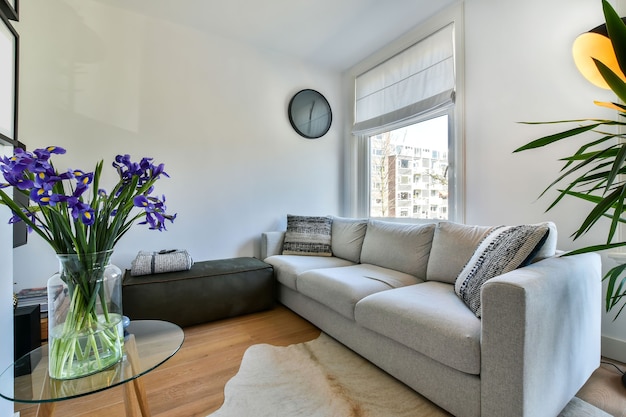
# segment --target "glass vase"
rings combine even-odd
[[[120,269],[109,262],[113,250],[103,252],[71,254],[57,254],[59,261],[59,271],[48,280],[48,322],[49,376],[55,379],[74,379],[98,372],[117,363],[123,356],[123,337],[121,287],[122,275]]]

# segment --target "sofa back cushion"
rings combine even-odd
[[[332,217],[331,247],[333,256],[345,259],[359,264],[363,242],[368,224],[368,219],[354,219],[350,218]]]
[[[374,220],[370,220],[368,223],[360,258],[361,263],[371,264],[391,269],[409,274],[421,279],[425,279],[428,261],[434,232],[435,224],[416,224],[396,223]]]
[[[435,227],[431,252],[428,260],[426,280],[445,282],[454,284],[457,277],[469,260],[480,243],[489,233],[495,227],[489,226],[473,226],[450,222],[441,222]]]
[[[441,222],[436,227],[434,234],[432,247],[428,263],[426,279],[454,284],[459,274],[467,264],[479,245],[496,227],[492,226],[482,226],[468,225],[451,222]],[[556,255],[557,233],[556,225],[552,222],[543,222],[531,226],[546,226],[550,230],[545,242],[534,256],[532,262]]]

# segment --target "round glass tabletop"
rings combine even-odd
[[[139,320],[130,322],[124,344],[125,354],[120,362],[98,373],[81,378],[66,380],[51,379],[48,375],[48,346],[45,345],[34,350],[19,359],[8,367],[0,376],[0,396],[11,401],[29,403],[40,403],[57,401],[85,396],[123,384],[148,373],[162,364],[174,355],[180,348],[184,340],[184,332],[180,327],[172,323],[158,320]]]

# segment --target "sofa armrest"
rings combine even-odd
[[[282,249],[285,231],[273,231],[271,232],[265,232],[261,234],[261,260],[263,260],[270,256],[276,255],[280,255],[282,253]]]
[[[490,280],[482,287],[481,384],[481,416],[534,417],[558,415],[598,366],[600,361],[601,321],[601,262],[598,254],[592,253],[572,256],[549,258]]]

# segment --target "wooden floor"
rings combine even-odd
[[[601,365],[592,375],[588,381],[579,392],[577,396],[603,410],[615,417],[626,417],[626,389],[623,385],[621,379],[622,374],[614,367],[617,366],[621,371],[626,371],[626,365],[603,358]]]
[[[147,398],[153,417],[204,417],[221,406],[223,399],[223,388],[227,381],[237,373],[244,352],[251,345],[261,343],[284,346],[314,339],[319,336],[320,331],[307,322],[283,307],[278,307],[269,311],[211,323],[185,328],[185,341],[177,354],[161,366],[143,377]],[[121,386],[100,393],[77,399],[60,402],[56,405],[55,416],[64,417],[116,417],[125,415],[123,392]],[[15,410],[21,412],[20,417],[35,417],[36,410],[32,405],[16,404]]]
[[[219,408],[223,401],[223,390],[225,383],[237,373],[243,353],[252,344],[265,343],[283,346],[315,339],[321,333],[315,327],[283,307],[277,307],[271,311],[185,328],[185,341],[179,352],[165,364],[143,377],[148,400],[153,417],[204,417]],[[621,374],[612,366],[602,365],[593,375],[577,396],[617,417],[626,417],[626,390],[621,383]],[[103,392],[78,399],[57,403],[55,416],[88,417],[124,417],[124,403],[121,386]],[[36,409],[32,406],[17,403],[15,410],[20,412],[22,417],[35,417]]]

